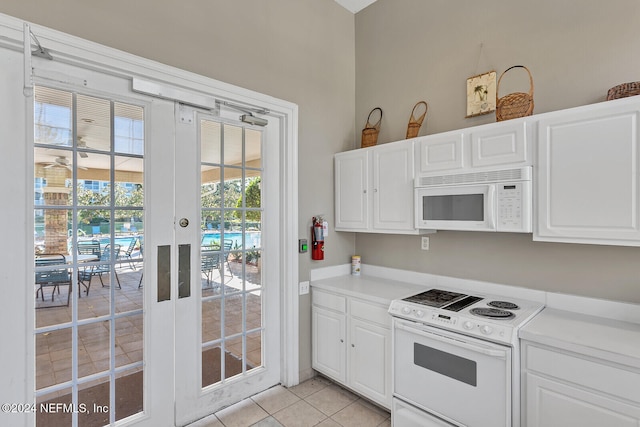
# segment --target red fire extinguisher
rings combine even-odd
[[[323,220],[321,217],[313,217],[312,238],[312,260],[324,260],[324,243]]]

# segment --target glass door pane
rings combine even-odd
[[[35,88],[34,203],[36,390],[37,403],[60,403],[73,405],[73,411],[37,412],[36,425],[105,425],[143,411],[143,301],[142,276],[144,245],[143,202],[144,109],[140,106],[73,92],[39,86]]]
[[[262,366],[262,340],[264,329],[262,320],[263,284],[261,269],[262,198],[261,193],[262,159],[262,132],[226,123],[203,119],[200,123],[201,167],[201,208],[202,228],[201,247],[202,297],[201,301],[202,319],[202,388],[207,387],[250,372]]]

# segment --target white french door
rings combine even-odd
[[[53,60],[30,56],[33,37],[27,24],[0,14],[0,59],[2,66],[0,120],[5,138],[1,193],[9,226],[2,232],[6,242],[0,259],[5,297],[0,319],[8,327],[0,331],[2,339],[0,372],[8,385],[0,388],[4,402],[37,403],[37,411],[0,412],[2,425],[137,425],[144,426],[183,425],[281,381],[288,386],[297,384],[298,315],[296,239],[297,231],[297,107],[289,103],[139,58],[44,28],[36,30],[44,48],[51,48]],[[257,127],[240,122],[240,114],[228,101],[269,119],[269,125]],[[183,104],[208,106],[201,110]]]
[[[174,343],[171,337],[175,328],[175,306],[171,297],[174,274],[170,266],[175,262],[173,253],[161,249],[174,247],[173,215],[174,209],[174,164],[169,153],[173,151],[174,103],[132,94],[128,79],[51,62],[38,71],[33,92],[33,239],[35,294],[29,301],[35,318],[33,332],[35,368],[35,426],[134,424],[144,426],[172,425],[174,394]],[[81,76],[84,86],[62,83],[49,76]]]
[[[280,382],[280,323],[278,250],[283,245],[277,211],[280,197],[278,146],[267,141],[278,140],[278,126],[254,127],[238,122],[239,113],[222,109],[219,116],[212,116],[183,105],[176,105],[176,189],[176,218],[179,225],[176,229],[176,244],[190,260],[191,274],[179,280],[184,289],[180,291],[176,303],[176,425],[182,425],[272,386]],[[191,291],[184,283],[190,279]]]
[[[279,204],[278,149],[266,142],[273,129],[252,127],[235,120],[203,113],[179,103],[130,93],[126,80],[78,70],[99,90],[51,85],[45,78],[34,90],[34,234],[36,287],[35,314],[36,403],[52,405],[62,401],[80,409],[67,413],[36,413],[36,425],[51,425],[51,421],[73,425],[104,425],[122,422],[157,425],[183,425],[280,382],[280,344],[279,269],[278,250],[281,244],[277,211]],[[51,279],[60,272],[63,282]],[[53,267],[50,261],[61,255]]]

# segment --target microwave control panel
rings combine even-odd
[[[530,227],[530,219],[528,213],[527,199],[525,196],[528,192],[526,187],[531,182],[514,182],[510,183],[502,183],[498,184],[497,199],[498,211],[497,209],[498,219],[498,231],[529,231]]]

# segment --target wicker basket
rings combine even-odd
[[[607,94],[607,100],[612,100],[631,96],[640,95],[640,82],[630,82],[615,86],[610,89]]]
[[[534,85],[531,73],[526,66],[517,65],[509,68],[502,73],[498,81],[496,88],[496,121],[502,121],[531,115],[533,113],[534,105],[533,95],[534,91]],[[528,72],[530,83],[530,88],[528,93],[518,92],[509,94],[501,98],[498,98],[500,83],[502,78],[506,73],[515,68],[522,68]]]
[[[369,113],[365,127],[362,131],[362,135],[361,146],[363,148],[377,145],[377,140],[380,128],[382,117],[382,111],[380,107],[376,107]],[[370,121],[372,114],[377,110],[380,114],[378,121],[373,124]]]
[[[418,136],[419,131],[427,112],[428,107],[426,101],[421,101],[416,103],[411,113],[406,134],[406,139],[413,138]],[[417,118],[414,115],[417,107],[423,104],[425,109],[424,113]]]

